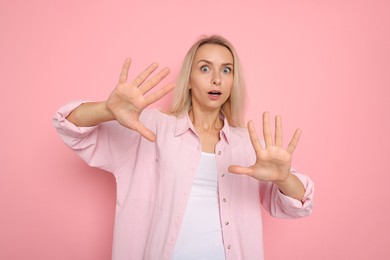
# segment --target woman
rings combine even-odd
[[[54,119],[54,123],[65,143],[80,155],[89,165],[104,169],[114,174],[117,185],[117,200],[112,259],[263,259],[261,205],[273,216],[291,218],[309,215],[312,209],[313,185],[309,178],[291,170],[292,155],[299,139],[300,131],[296,131],[286,150],[282,146],[282,129],[280,116],[275,117],[275,137],[272,137],[269,114],[263,113],[264,146],[260,144],[252,123],[248,123],[248,130],[241,127],[244,89],[238,57],[232,45],[223,37],[214,35],[200,39],[191,47],[186,56],[178,79],[171,111],[164,113],[156,109],[145,109],[149,105],[160,99],[175,87],[172,83],[151,94],[147,93],[169,74],[169,69],[165,68],[149,79],[150,74],[159,66],[154,63],[146,69],[131,83],[126,82],[131,60],[125,60],[118,84],[106,101],[98,102],[74,102],[61,108]]]

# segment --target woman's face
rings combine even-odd
[[[233,84],[233,79],[234,75],[233,68],[233,57],[229,49],[223,46],[215,44],[204,44],[198,48],[195,54],[192,65],[189,82],[189,87],[192,93],[192,106],[208,110],[220,109],[230,95]]]

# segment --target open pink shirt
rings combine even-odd
[[[117,196],[113,248],[113,260],[162,259],[170,260],[174,251],[193,180],[201,154],[201,146],[189,116],[177,117],[162,113],[156,109],[144,110],[140,116],[144,125],[156,133],[157,139],[155,143],[142,138],[139,134],[120,125],[115,121],[108,122],[92,127],[77,127],[65,119],[68,114],[82,102],[78,100],[60,108],[54,118],[54,124],[64,142],[91,166],[107,170],[115,176],[117,187]],[[230,127],[225,119],[224,127],[220,132],[220,139],[215,148],[218,176],[218,188],[223,240],[227,260],[263,259],[263,247],[261,205],[274,217],[292,218],[310,215],[313,204],[313,183],[308,177],[294,172],[304,184],[306,190],[303,202],[283,195],[273,183],[260,182],[253,178],[243,175],[236,175],[228,172],[228,167],[233,164],[248,166],[253,164],[255,157],[247,130],[243,128]]]

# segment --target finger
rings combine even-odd
[[[160,99],[164,96],[168,94],[170,92],[175,88],[175,84],[173,83],[167,85],[162,88],[151,94],[146,97],[146,101],[147,105],[149,105],[155,102]]]
[[[263,123],[263,133],[266,146],[267,147],[271,146],[273,145],[272,134],[269,117],[269,113],[264,111],[262,119]]]
[[[244,167],[237,165],[231,165],[230,167],[229,165],[228,171],[232,173],[239,174],[245,174],[251,176],[253,175],[253,171],[252,168],[248,167]]]
[[[249,121],[248,124],[248,130],[250,137],[251,142],[256,154],[258,154],[262,149],[262,147],[260,143],[257,135],[252,121]]]
[[[144,84],[138,88],[140,89],[140,90],[143,94],[147,92],[155,86],[170,73],[170,72],[169,68],[164,68],[164,69],[159,72],[159,73],[154,76]]]
[[[143,137],[152,142],[155,142],[156,138],[155,134],[150,130],[144,126],[139,122],[135,123],[134,122],[131,128],[132,129],[135,131],[136,131],[142,135]]]
[[[298,144],[301,134],[302,131],[299,129],[297,129],[294,134],[292,139],[289,144],[287,148],[287,152],[291,153],[292,155],[295,150]]]
[[[279,147],[282,147],[282,121],[281,116],[276,116],[275,119],[275,145]]]
[[[128,73],[131,62],[131,59],[130,58],[126,58],[126,59],[122,67],[122,69],[120,73],[119,82],[119,83],[123,83],[122,84],[127,82]]]
[[[157,63],[153,63],[147,67],[143,72],[138,75],[132,83],[137,87],[140,87],[143,82],[158,68],[158,64]]]

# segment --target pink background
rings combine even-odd
[[[315,208],[312,217],[296,220],[281,220],[264,215],[266,259],[355,259],[390,259],[389,239],[390,223],[389,200],[390,90],[390,2],[378,0],[330,1],[248,1],[211,0],[185,1],[176,0],[154,1],[80,1],[76,0],[4,1],[0,1],[0,74],[1,84],[0,121],[2,125],[0,191],[0,259],[104,260],[110,258],[115,201],[115,181],[111,175],[87,166],[60,141],[50,119],[59,106],[73,99],[104,100],[115,85],[124,59],[128,55],[134,59],[130,78],[154,60],[173,69],[167,82],[173,80],[187,48],[201,34],[220,33],[232,41],[238,49],[246,73],[249,95],[247,118],[256,120],[258,128],[260,115],[265,110],[283,115],[286,136],[290,137],[297,126],[303,129],[303,135],[295,155],[294,166],[311,177],[316,185]],[[161,105],[168,104],[168,97]]]

